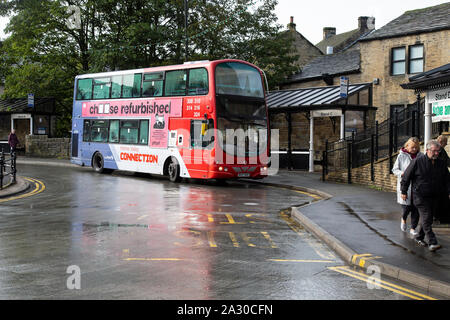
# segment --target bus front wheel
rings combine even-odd
[[[172,182],[179,182],[181,181],[180,172],[180,167],[176,158],[172,157],[169,164],[168,169],[169,180]]]

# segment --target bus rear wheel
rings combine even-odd
[[[180,172],[180,167],[176,158],[172,157],[168,166],[168,170],[169,180],[172,182],[179,182],[181,181]]]
[[[112,172],[112,170],[106,169],[104,167],[104,159],[103,155],[99,152],[96,152],[93,157],[92,164],[93,167],[95,172],[100,173],[108,173]]]

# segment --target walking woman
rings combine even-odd
[[[415,237],[418,233],[415,229],[417,228],[419,221],[419,214],[417,209],[414,205],[414,201],[411,186],[409,186],[407,199],[403,200],[401,196],[400,182],[404,172],[407,168],[411,161],[416,158],[419,154],[420,144],[419,140],[415,137],[411,137],[400,151],[396,161],[393,167],[392,171],[397,177],[397,201],[402,207],[401,230],[405,232],[407,231],[407,217],[411,212],[411,223],[410,234]]]

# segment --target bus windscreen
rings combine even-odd
[[[217,65],[215,73],[216,87],[216,92],[217,94],[253,97],[264,98],[264,94],[261,74],[257,69],[246,64],[235,62],[226,62]]]

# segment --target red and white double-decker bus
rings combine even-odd
[[[99,173],[120,170],[166,175],[175,182],[182,178],[225,179],[242,177],[260,179],[267,175],[269,158],[269,136],[268,113],[265,97],[263,72],[255,66],[245,61],[229,59],[225,60],[192,62],[179,65],[80,75],[75,78],[72,129],[72,147],[71,162],[83,166],[91,166]]]

